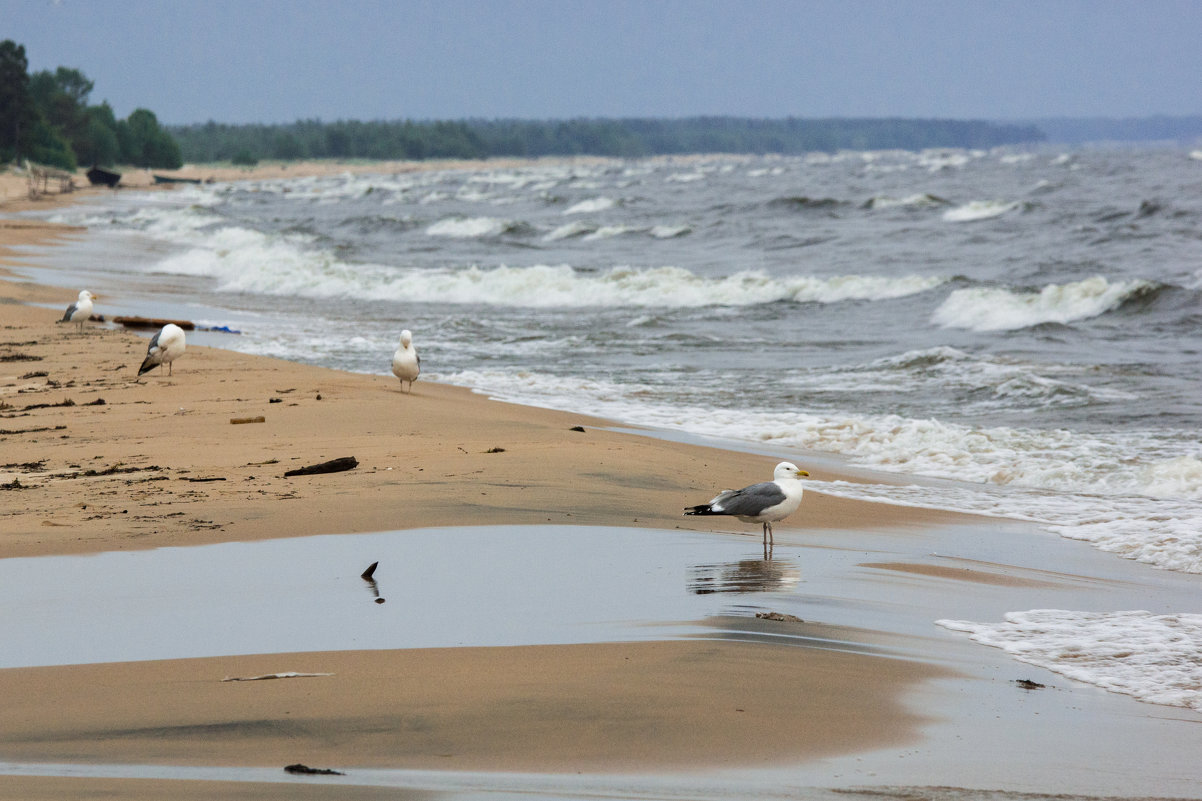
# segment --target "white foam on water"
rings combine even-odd
[[[887,300],[926,291],[946,281],[938,276],[837,276],[829,278],[806,276],[772,276],[759,271],[747,271],[716,278],[703,277],[679,267],[640,268],[616,267],[602,271],[579,272],[568,265],[501,266],[487,269],[475,266],[458,269],[404,269],[368,264],[351,264],[313,246],[311,237],[293,234],[265,234],[241,228],[228,227],[196,234],[176,230],[172,239],[196,244],[153,265],[155,272],[214,277],[219,291],[314,297],[335,297],[528,307],[636,307],[681,308],[711,306],[743,306],[782,301],[831,303],[846,300]],[[484,236],[501,231],[506,222],[490,218],[448,222],[443,235]],[[605,236],[617,236],[628,230],[606,230]]]
[[[491,217],[474,217],[468,218],[457,217],[441,220],[429,226],[426,230],[426,234],[430,236],[467,239],[472,238],[481,238],[500,235],[513,226],[512,221]]]
[[[619,225],[612,225],[608,226],[601,226],[582,237],[583,241],[593,241],[607,239],[628,234],[639,233],[645,231],[645,229],[633,226]]]
[[[990,200],[992,201],[973,201],[964,205],[945,211],[943,215],[944,220],[950,222],[970,222],[996,218],[1022,207],[1020,203],[1015,201]]]
[[[562,212],[564,216],[569,215],[601,212],[614,207],[617,203],[614,199],[606,197],[598,197],[578,202]]]
[[[468,371],[437,377],[444,381],[473,388],[494,398],[547,408],[570,409],[602,417],[708,437],[829,453],[875,470],[950,480],[957,483],[901,487],[851,483],[822,490],[840,496],[987,515],[1031,522],[1059,535],[1089,542],[1101,550],[1164,569],[1202,574],[1202,448],[1156,432],[1133,432],[1092,437],[1063,430],[973,427],[891,415],[845,415],[747,409],[737,411],[656,400],[654,388],[576,376],[556,376],[528,370]]]
[[[994,357],[977,357],[949,346],[938,346],[878,359],[866,364],[799,372],[781,378],[783,383],[807,392],[887,392],[897,394],[921,393],[945,398],[976,414],[998,410],[1080,406],[1095,402],[1133,401],[1138,398],[1133,394],[1076,380],[1086,370],[1077,365],[1038,364]]]
[[[904,197],[876,196],[869,199],[865,204],[868,208],[877,209],[883,209],[903,207],[912,208],[929,208],[947,205],[948,201],[928,193],[916,193]]]
[[[1006,613],[1003,622],[990,624],[956,620],[939,620],[935,623],[950,630],[964,632],[976,642],[1002,649],[1016,659],[1110,691],[1126,694],[1147,702],[1202,710],[1202,614],[1156,614],[1146,611],[1090,612],[1048,609]]]
[[[1139,279],[1111,281],[1101,276],[1095,276],[1081,281],[1064,284],[1049,284],[1036,293],[1013,292],[1007,289],[984,287],[954,290],[932,314],[932,322],[943,327],[985,331],[1014,330],[1047,323],[1065,324],[1096,317],[1116,309],[1129,299],[1155,288],[1155,284]]]
[[[691,233],[693,229],[691,225],[684,224],[678,225],[659,225],[653,226],[650,230],[650,235],[655,238],[660,239],[671,239]]]
[[[596,230],[596,226],[582,221],[575,221],[558,227],[553,230],[542,237],[543,241],[550,242],[584,236],[591,233]]]

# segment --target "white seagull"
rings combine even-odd
[[[780,462],[774,470],[774,480],[754,484],[739,490],[724,490],[707,503],[685,508],[684,515],[722,515],[738,517],[741,521],[762,523],[765,547],[773,543],[772,523],[784,519],[798,508],[803,494],[802,477],[809,477],[809,473],[788,462]]]
[[[157,366],[167,364],[169,368],[169,375],[172,375],[172,362],[185,352],[185,333],[180,327],[169,322],[150,341],[145,358],[139,369],[138,377]]]
[[[409,392],[412,388],[412,382],[419,377],[420,369],[420,357],[412,343],[412,334],[408,329],[401,331],[400,340],[400,345],[393,355],[392,364],[392,372],[400,380],[403,390],[407,381]]]
[[[85,289],[79,292],[78,299],[67,308],[60,322],[72,322],[78,324],[80,332],[82,332],[84,323],[90,318],[93,308],[93,300],[95,297],[91,292]]]

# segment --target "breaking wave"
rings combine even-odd
[[[923,292],[943,284],[946,278],[925,276],[774,276],[758,271],[745,271],[719,277],[704,277],[679,267],[640,268],[620,267],[595,271],[580,271],[569,265],[551,265],[413,269],[347,263],[322,250],[308,247],[309,239],[285,235],[269,235],[238,228],[227,228],[207,234],[205,247],[195,247],[162,260],[153,267],[154,272],[213,277],[220,291],[313,297],[335,297],[539,308],[556,307],[633,307],[678,308],[713,306],[745,306],[777,302],[832,303],[848,300],[887,300]]]
[[[976,201],[945,211],[943,215],[944,220],[950,222],[968,222],[977,221],[999,217],[1021,207],[1020,202],[1008,202],[996,201]]]
[[[933,313],[932,322],[942,327],[986,331],[1015,330],[1048,323],[1066,324],[1099,316],[1118,308],[1128,300],[1155,290],[1158,285],[1139,279],[1112,282],[1099,275],[1079,282],[1047,285],[1037,293],[1019,293],[997,288],[956,289]]]

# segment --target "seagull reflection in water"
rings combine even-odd
[[[789,562],[766,558],[741,560],[737,562],[698,565],[691,568],[687,584],[688,591],[694,594],[774,592],[785,590],[797,584],[801,578],[800,567]]]

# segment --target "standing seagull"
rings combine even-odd
[[[163,364],[168,364],[170,376],[172,373],[172,362],[185,352],[185,333],[178,325],[168,323],[150,341],[145,359],[139,368],[138,377],[157,366]]]
[[[788,462],[780,462],[774,470],[774,480],[754,484],[739,490],[725,490],[705,504],[685,508],[685,515],[725,515],[738,517],[742,522],[762,522],[765,548],[773,542],[772,523],[784,519],[798,508],[803,494],[802,477],[808,477],[809,473]]]
[[[411,392],[413,381],[418,378],[420,371],[420,357],[412,343],[412,334],[408,329],[401,331],[399,348],[395,351],[392,361],[392,372],[400,380],[403,390],[408,381],[408,391]]]
[[[93,308],[93,300],[95,296],[89,291],[85,289],[79,292],[78,299],[67,308],[63,316],[59,322],[72,322],[78,324],[80,332],[82,332],[84,323],[90,318]]]

